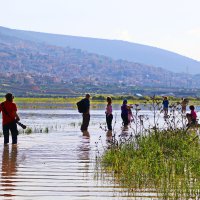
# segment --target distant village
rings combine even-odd
[[[5,36],[0,38],[0,94],[10,91],[20,96],[79,96],[85,92],[89,92],[99,94],[123,94],[132,95],[136,94],[147,95],[157,94],[155,95],[169,94],[177,96],[196,96],[200,95],[200,75],[192,75],[184,73],[175,73],[151,66],[120,60],[114,60],[110,58],[86,52],[79,49],[65,48],[37,43]]]

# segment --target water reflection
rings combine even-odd
[[[90,143],[90,139],[91,138],[87,137],[87,134],[89,134],[89,131],[86,135],[86,136],[82,137],[79,145],[78,146],[77,150],[79,163],[84,164],[79,166],[82,166],[78,169],[83,172],[88,173],[90,164],[90,148],[91,150]]]
[[[5,145],[3,149],[2,160],[2,170],[1,181],[2,191],[6,191],[0,195],[6,197],[14,196],[16,195],[12,194],[12,191],[15,190],[15,181],[12,179],[16,176],[17,170],[17,158],[18,150],[16,145],[12,145],[11,151],[10,152],[9,145]]]
[[[86,161],[86,160],[88,161],[89,160],[90,148],[90,138],[88,137],[83,137],[80,142],[80,144],[79,144],[77,149],[78,155],[78,159],[81,161]]]

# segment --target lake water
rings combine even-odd
[[[20,134],[18,138],[19,141],[17,146],[12,146],[4,147],[3,142],[3,137],[0,137],[0,156],[1,170],[0,193],[0,199],[23,199],[27,200],[36,199],[68,199],[72,200],[115,199],[133,199],[126,193],[124,188],[120,188],[110,177],[95,178],[96,173],[95,168],[96,164],[95,159],[98,151],[102,151],[107,146],[106,139],[106,132],[99,127],[105,127],[105,117],[104,110],[91,110],[91,119],[89,129],[90,137],[84,136],[80,130],[80,124],[82,120],[81,115],[75,110],[20,110],[19,113],[22,122],[32,129],[33,133],[29,135],[25,134]],[[145,191],[134,195],[136,199],[156,199],[155,193]],[[121,132],[121,125],[120,110],[115,113],[117,123],[115,126],[115,131],[120,134]],[[148,111],[142,111],[143,116],[151,113]]]

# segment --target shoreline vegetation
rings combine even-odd
[[[115,182],[124,188],[128,188],[128,193],[135,193],[145,191],[153,192],[157,194],[157,196],[163,199],[200,199],[200,165],[199,167],[200,159],[200,147],[199,140],[193,132],[189,134],[183,130],[177,130],[159,131],[158,132],[152,131],[146,136],[140,136],[136,137],[132,136],[125,142],[114,143],[104,154],[101,160],[102,176],[113,176]]]
[[[156,113],[161,111],[161,103],[155,99],[153,97],[150,102],[154,119],[153,123],[144,122],[145,118],[141,124],[141,118],[139,114],[140,110],[140,105],[136,105],[135,110],[137,114],[138,118],[135,118],[135,122],[131,126],[129,132],[122,132],[120,135],[113,130],[113,135],[108,141],[108,145],[103,152],[97,155],[97,176],[103,176],[106,180],[106,177],[113,177],[114,183],[118,184],[123,188],[128,188],[128,192],[141,195],[143,191],[156,194],[158,198],[165,199],[200,199],[200,153],[199,127],[195,126],[187,126],[186,116],[182,114],[180,104],[175,103],[170,106],[169,110],[169,114],[164,120],[164,125],[159,123],[159,122],[156,118]]]
[[[48,97],[15,97],[14,102],[17,103],[19,108],[26,109],[40,109],[38,108],[45,109],[56,109],[67,108],[71,109],[76,108],[76,104],[79,100],[83,98],[83,96],[79,97],[52,97],[46,98]],[[143,104],[151,99],[151,97],[147,96],[139,97],[128,95],[121,96],[104,95],[92,95],[91,102],[91,108],[93,109],[97,108],[98,110],[98,105],[106,105],[106,98],[107,96],[111,96],[112,98],[112,103],[114,104],[121,105],[123,99],[127,99],[129,104]],[[190,104],[196,105],[200,105],[200,98],[188,97],[189,103]],[[171,97],[169,96],[168,98],[171,104],[172,103],[177,102],[181,102],[181,98],[175,97]],[[162,96],[156,96],[155,98],[159,101],[160,101],[164,100]],[[4,97],[0,97],[0,102],[4,101]]]

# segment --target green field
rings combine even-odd
[[[59,98],[54,97],[46,98],[38,98],[32,97],[34,98],[20,97],[15,97],[14,101],[18,106],[20,108],[36,108],[34,109],[41,108],[46,108],[50,109],[61,108],[75,108],[76,106],[76,102],[77,102],[84,97],[68,98],[64,97],[64,98],[59,97]],[[117,104],[120,105],[125,97],[128,101],[128,104],[142,104],[147,103],[147,105],[150,98],[150,97],[137,98],[129,96],[113,96],[113,104]],[[106,96],[93,96],[91,99],[91,107],[94,108],[98,107],[98,105],[106,105]],[[192,98],[190,99],[189,100],[189,104],[198,105],[200,105],[200,100],[198,99]],[[171,103],[178,102],[182,102],[180,98],[169,97],[170,104]],[[5,100],[6,99],[2,97],[1,96],[0,101],[1,102]],[[158,97],[158,101],[162,102],[162,97]]]

